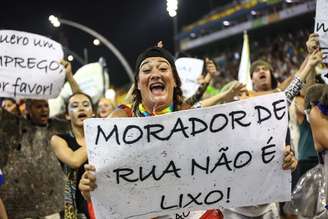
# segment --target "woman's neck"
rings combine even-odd
[[[83,126],[81,127],[79,127],[72,125],[72,129],[73,135],[74,135],[76,139],[84,139],[84,130]]]
[[[155,105],[149,105],[142,103],[142,105],[146,111],[150,113],[159,112],[169,107],[170,107],[171,104],[162,105],[158,105],[154,104]]]

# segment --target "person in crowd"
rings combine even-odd
[[[20,115],[18,106],[15,99],[9,98],[3,98],[2,102],[1,104],[2,108],[11,113],[17,116],[19,116]]]
[[[97,104],[97,117],[102,118],[107,118],[112,112],[115,108],[115,107],[114,103],[110,99],[103,97],[102,99],[101,97]]]
[[[305,110],[306,118],[309,122],[312,130],[313,138],[316,151],[321,152],[328,150],[328,85],[324,84],[315,84],[308,89],[307,94],[305,98]]]
[[[43,217],[61,212],[63,209],[64,174],[55,155],[51,149],[49,142],[52,135],[68,130],[68,125],[66,121],[62,121],[55,119],[49,119],[49,106],[47,100],[36,100],[26,99],[27,118],[18,117],[0,108],[0,167],[3,171],[6,178],[5,184],[0,187],[0,196],[6,205],[8,216],[10,218],[34,218]],[[71,67],[67,62],[61,61],[66,71],[66,77],[72,87],[73,92],[77,92],[79,89],[73,78]]]
[[[65,193],[64,214],[64,218],[70,219],[71,218],[90,218],[88,207],[88,205],[77,188],[80,179],[84,171],[83,164],[87,163],[87,148],[84,135],[83,121],[94,116],[91,96],[79,92],[70,96],[67,101],[66,108],[66,119],[71,123],[71,132],[69,132],[52,136],[50,143],[51,143],[52,148],[60,162],[65,173]]]
[[[294,180],[297,182],[298,178],[303,175],[306,171],[312,168],[316,165],[318,164],[318,160],[314,145],[311,128],[310,125],[306,119],[305,113],[304,100],[304,92],[301,92],[296,98],[295,96],[296,116],[297,120],[296,121],[298,126],[299,132],[299,139],[297,148],[298,152],[298,167],[296,171],[297,176]]]
[[[151,47],[139,55],[136,63],[135,86],[133,92],[133,98],[131,107],[126,105],[121,105],[112,113],[110,117],[143,117],[160,115],[181,110],[190,109],[192,104],[190,102],[186,103],[184,100],[181,88],[181,82],[176,69],[173,56],[165,49],[158,47]],[[94,188],[95,185],[93,180],[89,185],[89,175],[93,175],[94,166],[90,165],[85,165],[86,172],[83,175],[79,185],[81,192],[86,199],[90,200],[89,192],[91,187]],[[222,214],[217,210],[210,210],[209,212],[205,212],[205,219],[210,217],[214,219],[222,219]],[[167,216],[159,218],[170,218]]]
[[[248,97],[254,96],[258,96],[267,94],[275,92],[274,89],[277,89],[278,83],[273,74],[273,70],[271,65],[267,62],[262,60],[258,60],[252,63],[250,71],[253,84],[254,91],[250,92]],[[223,209],[223,213],[225,217],[233,219],[251,219],[255,218],[268,219],[279,219],[278,206],[274,203],[256,206],[252,206],[236,208],[227,208]],[[298,94],[302,87],[303,83],[310,73],[313,73],[313,69],[318,63],[322,61],[322,53],[318,50],[314,50],[304,62],[291,83],[285,91],[288,103],[291,103],[292,99]],[[293,155],[293,160],[290,160],[291,164],[291,169],[295,170],[297,166],[297,161]],[[286,139],[286,148],[291,151],[289,139]]]
[[[328,218],[327,201],[328,203],[328,189],[326,184],[328,175],[328,155],[327,157],[328,142],[328,85],[324,84],[315,84],[307,90],[305,98],[305,112],[306,118],[310,124],[312,131],[315,148],[318,153],[320,165],[319,165],[314,168],[310,169],[307,173],[303,175],[294,192],[296,196],[292,196],[294,202],[293,205],[298,215],[308,218],[319,219]],[[307,216],[311,215],[311,217]]]
[[[181,83],[178,74],[177,74],[173,60],[168,52],[162,49],[156,48],[152,48],[147,50],[138,57],[137,61],[135,79],[135,84],[137,85],[133,93],[133,102],[132,107],[120,106],[118,110],[114,111],[111,116],[114,117],[141,117],[153,115],[159,115],[161,114],[185,109],[181,89],[180,90]],[[79,185],[79,187],[84,197],[89,201],[90,197],[89,192],[95,189],[96,185],[96,179],[94,175],[95,168],[91,165],[85,165],[86,172],[83,175]],[[292,152],[287,147],[284,162],[284,168],[293,168],[294,160]],[[221,211],[214,210],[217,214],[217,218],[222,218]]]

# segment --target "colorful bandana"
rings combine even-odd
[[[146,117],[149,116],[161,115],[164,114],[169,113],[174,111],[174,107],[173,104],[170,105],[162,110],[158,112],[153,112],[151,113],[147,112],[142,104],[139,104],[138,108],[141,114]]]

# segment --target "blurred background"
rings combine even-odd
[[[162,40],[165,47],[178,57],[186,56],[200,58],[209,57],[215,60],[221,72],[215,79],[214,87],[219,87],[237,77],[243,42],[243,32],[248,31],[251,60],[263,58],[273,63],[275,75],[279,80],[283,80],[299,66],[304,57],[305,42],[309,33],[313,32],[315,12],[315,0],[169,0],[107,1],[59,1],[38,1],[2,2],[0,9],[0,28],[31,32],[47,36],[61,43],[64,47],[65,55],[72,63],[75,71],[87,63],[101,62],[109,78],[109,86],[117,99],[122,97],[127,91],[131,84],[135,62],[138,54],[148,47],[155,45],[158,41]]]

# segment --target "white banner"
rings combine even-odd
[[[85,130],[89,162],[96,167],[97,188],[91,195],[97,219],[147,218],[179,212],[184,212],[187,216],[189,211],[222,207],[235,207],[246,206],[290,200],[291,184],[290,171],[282,171],[283,151],[287,129],[287,110],[286,99],[283,93],[278,93],[208,108],[183,111],[160,116],[139,118],[88,119],[85,123]]]
[[[50,39],[40,35],[24,32],[9,30],[0,30],[0,96],[18,98],[24,98],[47,99],[57,97],[63,85],[65,77],[65,71],[59,62],[63,57],[63,51],[60,44]]]
[[[325,63],[328,63],[328,13],[327,15],[328,9],[328,0],[317,0],[316,10],[315,27],[315,32],[319,34],[319,37],[320,47],[323,53]]]
[[[197,83],[197,79],[201,74],[203,69],[204,63],[204,61],[200,59],[192,58],[187,58],[183,57],[185,58],[180,58],[176,60],[175,64],[177,69],[177,71],[181,80],[182,84],[181,89],[182,87],[183,94],[186,98],[191,97],[197,90],[200,85]]]

